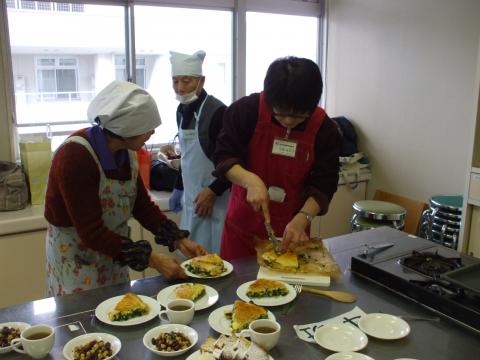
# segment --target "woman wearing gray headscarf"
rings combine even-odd
[[[149,242],[144,240],[135,242],[130,239],[127,221],[133,216],[146,229],[154,233],[156,243],[169,246],[170,250],[177,248],[189,257],[206,254],[205,248],[188,239],[189,233],[178,228],[175,223],[168,219],[151,200],[139,174],[135,151],[140,149],[153,133],[161,121],[155,101],[145,90],[134,84],[122,81],[113,81],[92,100],[88,110],[88,118],[97,125],[75,132],[59,147],[54,156],[50,172],[45,205],[45,217],[48,221],[47,238],[47,260],[48,290],[50,295],[62,295],[106,285],[129,281],[128,267],[141,272],[150,265],[167,278],[186,278],[185,274],[174,258],[153,251]]]

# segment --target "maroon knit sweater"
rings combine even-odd
[[[98,194],[99,190],[100,175],[98,165],[84,146],[77,143],[68,143],[61,147],[54,157],[50,171],[45,204],[45,217],[50,224],[60,227],[75,227],[83,244],[88,248],[114,258],[118,258],[121,248],[121,237],[106,227],[102,219],[102,208]],[[137,182],[137,196],[133,210],[133,217],[138,220],[143,227],[154,233],[159,229],[162,222],[166,217],[151,199],[139,174]],[[130,165],[128,161],[119,170],[105,171],[106,178],[120,180],[127,180],[131,179]],[[83,137],[88,140],[85,129],[83,129],[71,134]]]

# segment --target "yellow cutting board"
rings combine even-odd
[[[282,281],[291,284],[297,284],[313,286],[330,287],[330,277],[326,275],[304,274],[298,273],[294,273],[280,272],[273,270],[260,266],[257,278],[263,278],[273,280]]]

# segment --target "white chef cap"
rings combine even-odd
[[[170,51],[170,59],[172,66],[172,76],[202,76],[202,67],[203,61],[206,55],[206,51],[200,50],[191,55]]]
[[[88,119],[92,122],[98,122],[100,126],[122,137],[130,137],[140,135],[148,132],[156,128],[161,124],[161,120],[156,103],[151,95],[142,88],[135,84],[125,81],[113,81],[106,87],[93,99],[88,108],[87,113]]]

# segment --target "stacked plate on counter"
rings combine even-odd
[[[429,202],[430,208],[423,212],[422,219],[421,235],[427,239],[457,250],[458,240],[460,229],[462,216],[463,196],[456,196],[438,195],[431,198]]]

